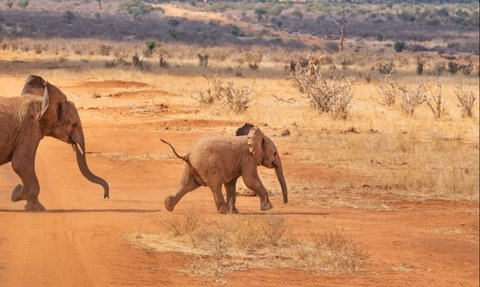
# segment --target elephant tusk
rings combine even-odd
[[[76,147],[83,156],[84,152],[81,147],[79,143],[75,143]]]

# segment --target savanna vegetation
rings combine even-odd
[[[214,284],[243,283],[236,276],[257,270],[295,269],[294,276],[353,276],[361,282],[389,282],[384,278],[397,278],[401,283],[406,274],[417,280],[459,278],[454,284],[478,282],[478,259],[468,257],[472,266],[449,270],[458,257],[437,264],[422,256],[434,249],[409,251],[419,239],[439,240],[439,255],[455,238],[455,248],[478,249],[478,215],[479,192],[479,5],[476,1],[147,1],[88,1],[37,0],[0,2],[0,75],[4,82],[34,73],[56,81],[68,91],[86,122],[85,128],[97,126],[113,135],[131,133],[143,138],[136,149],[115,143],[104,149],[94,142],[91,156],[99,161],[140,170],[165,163],[179,173],[182,167],[166,149],[159,148],[158,136],[173,137],[185,152],[193,139],[204,134],[232,134],[244,122],[255,123],[274,140],[282,156],[291,200],[284,208],[278,200],[271,214],[255,214],[258,205],[241,196],[237,202],[249,202],[247,213],[219,218],[207,213],[214,207],[209,194],[198,195],[200,204],[185,202],[178,215],[140,215],[152,224],[146,229],[122,230],[122,240],[143,252],[178,253],[184,257],[173,271],[212,279]],[[280,198],[274,172],[262,170],[262,180],[274,198]],[[169,189],[161,189],[161,195],[172,193],[180,173],[165,181]],[[160,207],[163,198],[154,197],[159,188],[145,184],[151,198]],[[399,232],[393,244],[384,242],[396,230],[387,220],[396,220]],[[457,209],[468,213],[460,225]],[[440,214],[434,223],[426,220],[432,214]],[[238,194],[249,194],[241,183]],[[7,87],[4,93],[20,93]],[[125,191],[132,186],[118,183]],[[469,275],[456,276],[465,270]]]

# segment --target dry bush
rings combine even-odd
[[[327,266],[335,271],[348,272],[353,272],[357,270],[363,261],[367,258],[367,254],[353,241],[340,231],[326,233],[319,235],[314,235],[312,236],[318,251],[321,255],[319,259],[322,266]]]
[[[202,54],[198,53],[197,55],[199,62],[199,66],[207,67],[208,65],[209,55],[207,54]]]
[[[385,63],[380,63],[378,67],[378,71],[383,75],[389,75],[393,72],[394,68],[394,63],[392,58],[389,62]]]
[[[202,90],[200,90],[199,95],[199,97],[196,97],[192,96],[192,98],[196,99],[199,103],[204,104],[212,104],[223,97],[223,91],[226,84],[225,85],[225,80],[220,78],[216,75],[212,76],[203,75],[207,80],[207,84],[208,86],[205,92]]]
[[[164,229],[174,237],[186,236],[190,239],[190,243],[196,248],[198,239],[197,236],[199,232],[201,220],[199,216],[195,214],[188,213],[182,216],[177,216],[173,215],[163,222]]]
[[[277,246],[286,240],[287,227],[284,219],[280,217],[270,216],[267,215],[260,218],[255,218],[255,217],[239,220],[232,224],[228,232],[232,233],[232,244],[238,249],[246,251],[270,246]]]
[[[229,250],[232,246],[232,244],[226,229],[224,228],[220,228],[212,233],[210,239],[209,237],[210,252],[213,258],[214,264],[214,276],[220,276],[224,274],[226,270],[225,266],[229,264],[224,262]]]
[[[168,63],[164,58],[163,56],[159,56],[159,59],[158,64],[160,68],[168,68],[169,64]]]
[[[403,88],[404,87],[400,87],[389,78],[391,77],[385,77],[383,81],[380,83],[375,85],[378,92],[381,96],[382,97],[380,103],[387,106],[392,106],[396,103],[397,95],[400,94],[399,88]]]
[[[447,64],[447,68],[450,73],[452,74],[456,74],[461,67],[457,62],[453,61],[449,61]]]
[[[313,84],[316,79],[315,77],[312,77],[307,74],[306,71],[301,68],[300,64],[296,63],[293,67],[293,72],[291,77],[293,84],[294,87],[298,88],[301,93],[305,93],[308,89]]]
[[[353,96],[351,92],[351,82],[343,78],[328,79],[317,77],[311,86],[307,87],[307,94],[311,103],[314,107],[322,112],[332,113],[337,118],[345,119],[348,115],[348,111],[349,105]]]
[[[208,87],[205,93],[202,89],[199,93],[199,97],[192,97],[202,104],[212,104],[218,101],[223,101],[222,105],[226,105],[233,111],[238,113],[247,110],[252,99],[251,95],[253,91],[253,87],[240,86],[236,86],[234,82],[225,80],[220,78],[216,76],[209,77],[204,75],[208,82]]]
[[[137,54],[136,54],[132,56],[132,62],[133,66],[139,69],[140,71],[144,71],[149,69],[150,68],[150,64],[147,62],[141,59],[139,55]]]
[[[284,218],[280,217],[272,216],[266,216],[264,222],[262,222],[261,226],[265,240],[265,244],[268,245],[276,246],[280,244],[284,238],[287,232],[287,227]]]
[[[252,100],[251,95],[253,91],[253,87],[241,86],[239,87],[234,85],[233,81],[228,81],[224,87],[222,95],[225,102],[230,108],[233,111],[237,113],[247,110],[249,106],[249,104]]]
[[[401,108],[403,113],[408,115],[413,116],[415,110],[417,106],[425,102],[425,88],[422,82],[414,89],[410,90],[405,87],[398,88],[401,93],[400,97],[401,101]]]
[[[110,55],[110,54],[112,50],[112,46],[107,45],[103,44],[102,43],[99,47],[99,49],[98,53],[103,56],[107,56]]]
[[[120,66],[121,67],[125,67],[130,65],[130,63],[129,63],[125,60],[125,56],[119,56],[117,57],[116,57],[112,60],[108,61],[110,60],[105,61],[104,66],[108,68],[112,68]]]
[[[445,100],[442,99],[442,88],[440,83],[437,83],[437,88],[430,87],[428,88],[428,92],[425,98],[425,100],[427,105],[433,113],[436,119],[440,119],[445,113]]]
[[[388,77],[386,77],[383,82],[377,85],[377,89],[379,93],[382,97],[380,103],[388,106],[390,105],[394,105],[398,97],[400,101],[401,108],[403,113],[412,116],[414,113],[416,107],[426,101],[425,93],[426,87],[421,83],[414,89],[410,90],[407,86],[403,85],[398,82],[393,81]]]
[[[445,62],[441,61],[438,61],[434,62],[430,69],[428,74],[436,76],[441,76],[446,70],[446,66]]]
[[[455,93],[459,103],[458,105],[461,109],[463,118],[464,117],[473,117],[473,113],[474,103],[476,99],[474,90],[469,90],[462,85],[456,85]]]
[[[424,71],[424,67],[426,60],[420,57],[417,57],[416,62],[416,71],[417,75],[423,75]]]
[[[472,74],[473,70],[474,67],[472,62],[467,63],[469,64],[462,64],[460,67],[460,69],[465,76],[468,76]]]
[[[258,70],[260,62],[262,61],[263,56],[263,52],[261,51],[253,51],[245,54],[244,62],[248,63],[249,68],[253,70]]]
[[[351,90],[352,82],[344,78],[335,77],[327,78],[322,75],[319,71],[312,75],[306,70],[297,70],[292,75],[292,81],[294,86],[298,88],[301,93],[306,93],[313,107],[317,109],[321,112],[331,113],[335,118],[346,119],[348,115],[350,103],[353,97]]]

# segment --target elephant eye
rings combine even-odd
[[[275,153],[272,155],[277,156],[277,152],[273,152]]]

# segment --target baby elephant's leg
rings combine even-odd
[[[225,184],[226,194],[228,207],[229,209],[229,213],[235,214],[240,212],[238,210],[235,206],[236,200],[236,183],[237,179],[235,179]]]
[[[194,174],[190,172],[189,168],[185,168],[182,177],[181,185],[175,195],[173,195],[166,197],[164,202],[165,206],[166,209],[171,212],[174,208],[176,204],[180,201],[183,196],[187,193],[194,190],[200,186],[195,179]]]
[[[261,210],[265,211],[270,209],[274,207],[273,206],[269,200],[268,193],[259,178],[256,170],[249,172],[243,174],[243,179],[246,186],[250,189],[257,193],[257,194],[260,198],[260,206]]]
[[[212,191],[214,198],[217,210],[217,212],[221,214],[225,214],[228,213],[229,209],[225,200],[222,193],[222,186],[221,182],[210,187]]]

